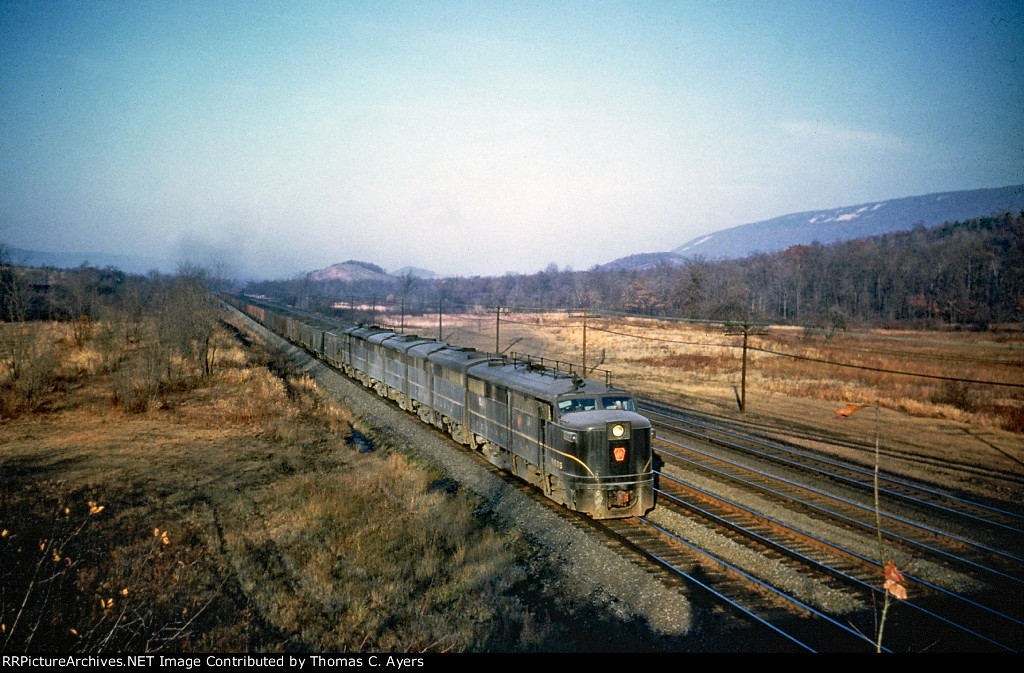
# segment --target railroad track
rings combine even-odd
[[[674,567],[681,577],[714,576],[713,586],[732,604],[781,630],[808,649],[842,652],[864,646],[865,636],[875,632],[875,615],[883,597],[871,478],[863,469],[728,429],[710,428],[686,418],[686,411],[645,400],[643,411],[659,426],[658,451],[664,463],[659,473],[658,508],[643,519],[643,534],[638,521],[608,527],[665,567]],[[904,573],[909,596],[894,608],[885,641],[895,651],[1019,651],[1024,645],[1020,598],[1024,593],[1024,561],[1020,559],[1021,518],[1017,513],[890,477],[883,483],[882,532],[886,557],[893,556]],[[697,561],[681,547],[702,548],[711,560]],[[771,608],[762,607],[765,591],[773,592]],[[736,568],[724,579],[722,563]],[[785,604],[788,617],[780,619],[779,606]]]
[[[871,470],[799,446],[757,437],[751,429],[741,430],[731,426],[722,427],[709,420],[699,420],[687,411],[650,400],[643,400],[643,409],[654,422],[667,429],[705,440],[709,443],[735,450],[740,454],[760,459],[769,459],[791,468],[828,476],[831,480],[853,486],[863,492],[865,487],[872,483],[873,475]],[[1012,548],[1019,544],[1017,536],[1024,531],[1024,509],[1010,510],[1004,506],[976,499],[971,499],[888,474],[883,470],[879,475],[882,494],[889,502],[896,501],[925,513],[940,512],[947,516],[947,525],[954,520],[959,520],[962,528],[977,532],[979,524],[984,528],[986,538],[1002,538],[1007,546]],[[834,444],[852,445],[840,440],[829,440]],[[1024,478],[1017,481],[1024,490]]]
[[[872,647],[870,638],[818,609],[744,571],[724,558],[715,555],[657,525],[647,518],[635,518],[602,522],[603,527],[638,552],[655,562],[688,588],[691,602],[705,612],[728,611],[733,619],[743,620],[760,629],[764,635],[758,639],[757,648],[769,651],[848,652],[870,651]]]
[[[753,649],[837,652],[874,650],[875,615],[883,598],[875,532],[872,475],[859,467],[759,436],[756,426],[728,427],[695,421],[687,411],[646,399],[642,409],[659,427],[658,506],[645,517],[589,523],[658,565],[668,583],[685,586],[696,613],[727,614],[763,630],[764,639]],[[1020,551],[1024,520],[1020,513],[886,476],[883,482],[885,544],[904,572],[910,599],[894,607],[886,633],[885,648],[893,651],[1018,651],[1024,648],[1024,625],[1021,602],[1024,567]],[[945,574],[940,578],[931,577],[937,567]]]

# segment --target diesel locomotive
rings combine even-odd
[[[526,358],[491,354],[373,326],[345,326],[232,297],[228,302],[261,324],[305,349],[420,419],[447,432],[456,441],[481,453],[493,464],[531,483],[556,502],[597,519],[642,515],[654,506],[652,427],[648,419],[636,412],[634,398],[623,389]]]

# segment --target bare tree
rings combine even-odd
[[[15,381],[23,374],[24,368],[30,360],[35,334],[28,322],[32,297],[31,286],[24,268],[17,266],[11,262],[8,248],[0,243],[0,312],[0,319],[10,324],[4,326],[0,350],[8,371],[10,380]]]
[[[177,276],[172,279],[164,295],[161,310],[160,333],[166,345],[180,354],[183,359],[193,358],[201,369],[203,376],[209,376],[212,372],[216,351],[214,338],[218,323],[218,309],[216,300],[211,291],[213,281],[209,271],[202,267],[194,265],[181,265]]]
[[[33,407],[45,392],[52,389],[59,363],[53,341],[45,339],[39,322],[31,320],[34,296],[30,270],[11,263],[8,248],[0,244],[0,318],[5,324],[0,324],[0,357],[4,366],[0,373],[5,375],[0,382],[7,392],[0,401],[0,412],[7,413],[17,407]]]

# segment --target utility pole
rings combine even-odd
[[[746,381],[748,358],[748,340],[750,335],[762,335],[767,333],[766,326],[762,324],[756,325],[751,323],[746,317],[741,324],[735,323],[729,323],[725,324],[725,328],[726,334],[742,334],[742,342],[741,377],[740,389],[737,393],[737,402],[741,413],[745,413],[746,407]]]
[[[742,354],[741,379],[741,392],[740,409],[741,413],[745,413],[745,389],[747,365],[747,352],[749,328],[749,323],[744,322]]]
[[[438,340],[439,342],[443,341],[442,323],[443,305],[443,298],[439,299],[438,320]]]
[[[500,320],[501,308],[500,303],[496,309],[496,326],[495,349],[495,354],[500,354]]]
[[[583,376],[585,378],[587,374],[587,309],[583,309],[583,314],[582,355]]]

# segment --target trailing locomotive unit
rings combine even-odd
[[[234,302],[244,312],[306,348],[366,386],[451,435],[457,441],[481,452],[489,461],[540,488],[548,498],[599,519],[641,515],[653,507],[652,428],[648,419],[636,412],[634,400],[624,389],[524,361],[452,346],[436,341],[368,326],[346,328],[314,320],[285,316],[275,309]]]

